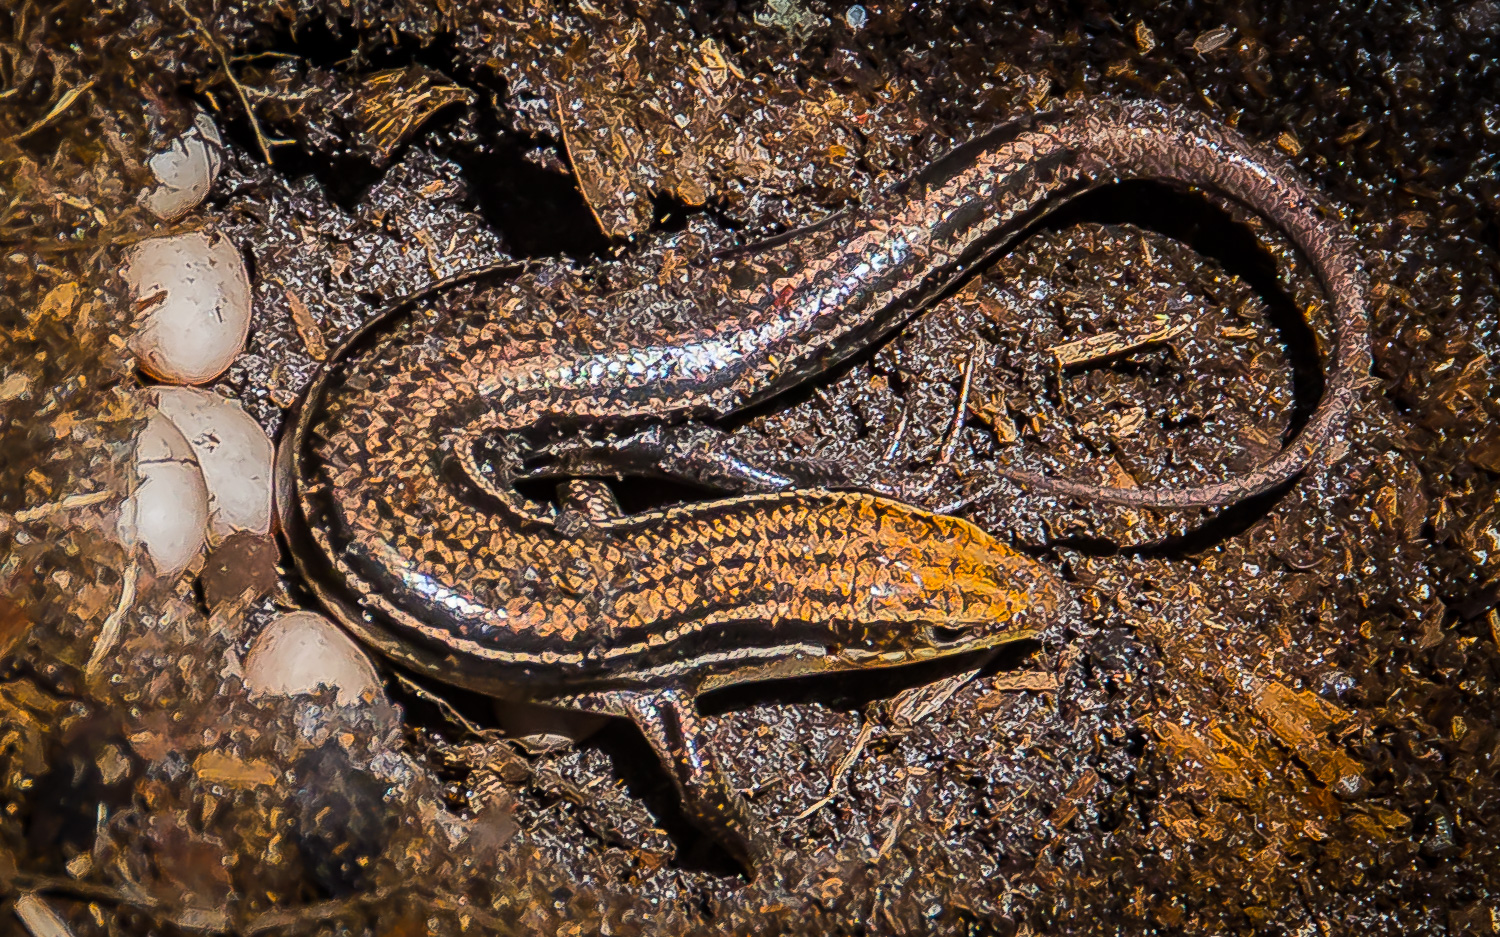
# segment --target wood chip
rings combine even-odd
[[[1143,54],[1149,53],[1156,47],[1156,40],[1153,31],[1142,21],[1137,21],[1134,28],[1134,37],[1139,50]]]
[[[13,908],[15,914],[33,937],[74,937],[64,920],[48,904],[35,894],[26,893],[16,899]]]
[[[306,305],[290,287],[284,287],[294,326],[312,358],[319,362],[327,360],[328,348],[321,329]]]
[[[243,760],[231,754],[211,751],[200,754],[193,762],[193,769],[198,778],[206,783],[216,783],[238,788],[270,786],[275,785],[281,775],[270,763],[257,760]]]
[[[1186,330],[1189,323],[1182,322],[1177,324],[1167,325],[1146,333],[1130,333],[1118,331],[1106,332],[1050,347],[1045,350],[1056,358],[1060,369],[1106,359],[1150,344],[1167,340]]]
[[[981,712],[997,708],[1005,703],[1011,693],[1017,691],[1049,692],[1057,690],[1061,683],[1056,674],[1046,671],[1022,671],[997,675],[989,680],[990,690],[975,701],[975,708]]]
[[[1309,691],[1297,691],[1274,681],[1254,680],[1249,688],[1251,710],[1266,723],[1274,736],[1325,785],[1344,796],[1352,796],[1365,790],[1368,784],[1358,763],[1328,738],[1329,728],[1351,717],[1349,712]]]
[[[1253,761],[1247,750],[1218,728],[1204,732],[1201,728],[1181,726],[1162,717],[1144,719],[1146,727],[1162,741],[1171,755],[1193,774],[1199,777],[1211,793],[1246,801],[1254,795],[1257,787],[1252,779]]]
[[[1087,800],[1099,782],[1099,776],[1092,768],[1088,768],[1075,781],[1063,795],[1063,802],[1054,810],[1049,819],[1054,828],[1060,828],[1068,823],[1078,814],[1081,803]]]

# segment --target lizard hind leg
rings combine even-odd
[[[766,842],[755,830],[749,809],[741,796],[730,786],[710,749],[701,716],[690,694],[680,688],[649,691],[616,690],[586,694],[553,701],[556,705],[629,718],[639,727],[672,779],[681,799],[684,814],[700,829],[714,839],[754,877],[758,865],[771,853]]]

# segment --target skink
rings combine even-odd
[[[508,309],[529,295],[515,282],[473,296],[473,308],[429,296],[374,320],[347,340],[310,385],[287,437],[280,493],[282,523],[297,566],[323,603],[351,631],[386,654],[438,679],[491,694],[628,717],[639,725],[678,785],[687,814],[751,868],[770,848],[718,768],[701,730],[695,697],[725,685],[974,653],[1037,634],[1056,618],[1066,597],[1058,575],[967,522],[859,491],[785,487],[806,481],[734,462],[692,442],[697,426],[776,396],[868,347],[981,268],[1038,218],[1078,194],[1121,180],[1151,179],[1211,189],[1263,215],[1292,239],[1311,263],[1332,305],[1335,340],[1322,398],[1305,425],[1280,454],[1243,476],[1191,489],[1118,489],[1011,471],[1024,484],[1072,498],[1160,508],[1214,507],[1267,490],[1306,469],[1342,428],[1369,366],[1365,285],[1351,236],[1325,201],[1282,160],[1203,117],[1157,105],[1102,103],[1021,118],[962,147],[907,183],[827,222],[748,252],[689,269],[685,286],[597,296],[598,305],[639,303],[651,322],[676,323],[624,339],[581,328],[561,334],[518,328]],[[686,476],[737,492],[721,499],[622,517],[601,477],[622,471]],[[517,479],[564,478],[560,509],[518,495]]]

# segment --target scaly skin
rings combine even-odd
[[[747,862],[762,854],[741,805],[695,747],[691,698],[713,686],[807,673],[881,666],[981,649],[1035,634],[1057,615],[1063,589],[1054,575],[967,523],[863,493],[799,490],[743,496],[621,519],[593,506],[560,519],[513,493],[527,457],[565,437],[722,416],[769,398],[871,345],[984,264],[1038,217],[1083,191],[1123,179],[1158,179],[1213,189],[1268,217],[1305,252],[1331,299],[1337,339],[1323,399],[1297,437],[1276,457],[1242,477],[1191,489],[1116,489],[1014,472],[1025,483],[1075,498],[1159,508],[1218,507],[1266,490],[1298,474],[1340,432],[1369,364],[1363,277],[1348,236],[1319,197],[1280,160],[1199,116],[1154,106],[1102,104],[1023,119],[983,137],[871,204],[750,254],[695,268],[674,300],[701,330],[651,333],[629,343],[581,333],[562,338],[517,339],[503,318],[442,316],[424,306],[377,321],[345,344],[310,389],[290,439],[283,517],[298,565],[341,622],[381,650],[441,679],[498,695],[555,702],[635,717],[666,761],[698,820]]]

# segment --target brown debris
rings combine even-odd
[[[288,304],[296,330],[306,346],[308,354],[316,361],[323,361],[327,359],[328,349],[322,330],[306,305],[291,287],[284,287]]]
[[[5,595],[0,595],[0,661],[4,660],[19,644],[24,639],[32,624],[30,617],[24,613],[21,607]]]
[[[212,612],[229,603],[237,603],[243,607],[274,591],[281,584],[277,564],[280,554],[273,537],[237,530],[211,551],[199,576],[205,601]]]
[[[1011,694],[1018,691],[1046,692],[1059,690],[1060,680],[1056,674],[1048,671],[1025,671],[998,675],[987,680],[990,689],[977,698],[974,705],[980,712],[995,709],[1005,704]]]
[[[1100,781],[1098,774],[1091,768],[1085,770],[1063,795],[1063,801],[1047,819],[1054,828],[1061,828],[1078,815],[1081,805],[1087,802]]]
[[[1138,334],[1133,334],[1111,331],[1052,346],[1045,350],[1055,358],[1058,368],[1065,368],[1096,362],[1152,344],[1165,341],[1185,331],[1190,325],[1185,322],[1178,322]]]
[[[1221,727],[1214,727],[1207,730],[1177,725],[1161,719],[1152,719],[1149,724],[1152,731],[1167,747],[1174,757],[1202,787],[1217,795],[1248,801],[1253,799],[1256,790],[1247,750]]]
[[[412,65],[368,74],[359,83],[351,108],[357,129],[359,145],[371,148],[383,162],[432,115],[450,104],[473,101],[473,92],[461,86],[441,83],[442,76],[422,66]]]
[[[647,146],[640,130],[630,118],[630,113],[610,95],[581,83],[556,96],[556,109],[564,145],[580,190],[602,231],[609,237],[629,237],[645,231],[653,220],[649,191],[642,187],[636,173]]]
[[[1472,465],[1485,471],[1500,475],[1500,431],[1496,431],[1485,436],[1465,451],[1465,459]]]
[[[1369,786],[1358,763],[1327,740],[1327,733],[1333,726],[1350,718],[1350,713],[1310,692],[1299,692],[1272,681],[1254,681],[1250,691],[1251,707],[1277,737],[1319,780],[1342,796],[1351,797],[1364,792]]]
[[[193,762],[193,769],[198,778],[206,783],[227,785],[233,787],[267,787],[277,784],[282,774],[269,762],[258,760],[244,760],[230,753],[206,751],[200,754]]]

